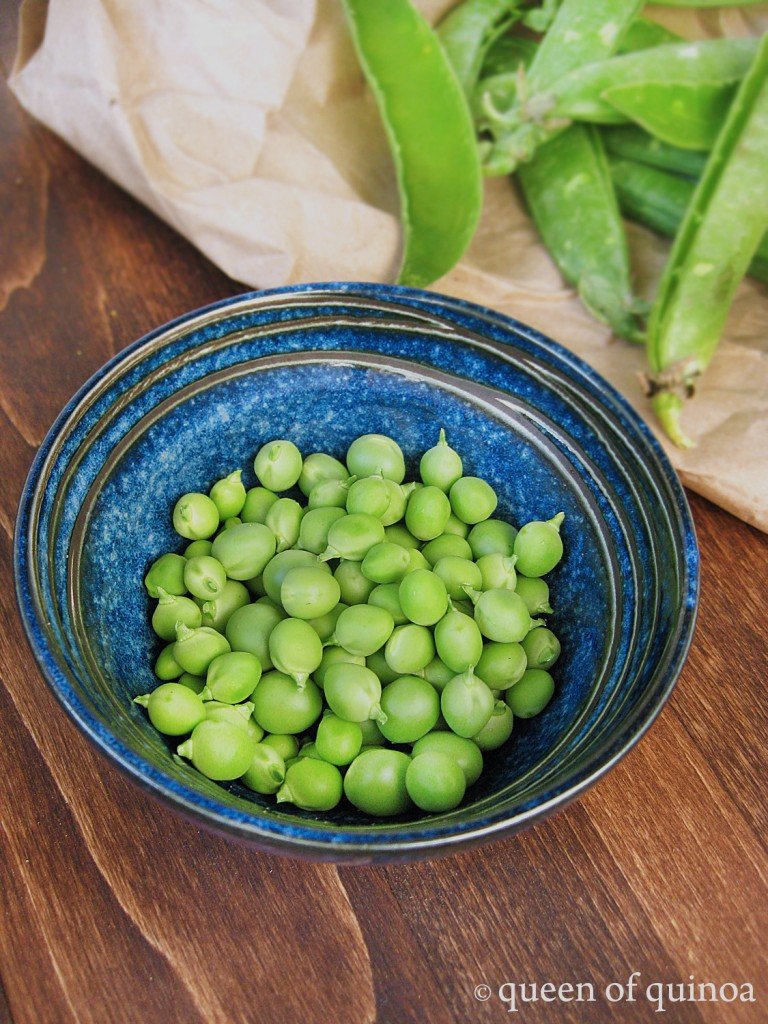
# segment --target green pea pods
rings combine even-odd
[[[482,178],[472,119],[462,88],[434,31],[408,0],[342,0],[359,59],[378,104],[394,160],[400,194],[405,249],[398,279],[401,284],[424,287],[448,272],[461,257],[475,232],[482,206]]]
[[[514,23],[520,18],[520,0],[465,0],[447,14],[438,27],[438,36],[466,96],[470,97],[479,76],[487,53],[496,40]]]
[[[597,318],[606,323],[619,335],[633,341],[644,341],[641,323],[643,307],[632,291],[627,240],[598,132],[590,126],[574,125],[539,148],[533,160],[519,168],[518,176],[529,208],[547,248],[568,281],[576,287],[583,303]]]
[[[738,83],[749,67],[758,45],[757,38],[739,39],[718,39],[670,44],[616,57],[582,67],[560,79],[552,92],[551,118],[580,120],[613,125],[630,119],[657,137],[685,149],[709,149],[726,115]]]
[[[667,237],[674,238],[684,217],[696,187],[696,182],[631,160],[610,159],[609,163],[620,207],[626,217],[650,228]],[[764,235],[749,266],[749,276],[768,284],[768,235]]]
[[[630,24],[624,34],[616,52],[622,54],[634,52],[669,43],[681,41],[681,37],[657,22],[639,16]]]
[[[514,98],[508,108],[501,105],[491,89],[478,98],[486,118],[481,123],[493,139],[483,150],[484,169],[491,175],[509,174],[522,162],[530,159],[538,146],[553,134],[567,126],[568,120],[554,110],[557,94],[553,94],[553,86],[565,76],[586,64],[603,61],[615,52],[624,34],[642,6],[641,0],[565,0],[537,49],[526,73],[519,70],[509,77]]]
[[[704,371],[715,351],[736,289],[768,226],[768,34],[760,40],[757,54],[738,91],[676,237],[651,314],[648,333],[649,387],[655,411],[668,437],[684,448],[691,444],[679,425],[684,397],[691,395],[696,378]]]
[[[603,143],[607,153],[612,157],[622,158],[679,175],[683,175],[693,178],[699,177],[706,163],[707,153],[674,146],[650,135],[642,129],[632,125],[605,128],[602,132]]]

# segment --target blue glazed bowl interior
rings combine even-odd
[[[21,604],[35,651],[60,700],[92,739],[139,782],[209,823],[267,844],[320,856],[407,856],[513,829],[565,802],[605,771],[648,726],[670,691],[691,636],[696,589],[696,549],[685,500],[662,454],[624,403],[585,366],[534,332],[497,315],[432,295],[372,286],[320,286],[242,297],[187,317],[138,343],[96,376],[58,420],[31,473],[20,516],[17,550]],[[549,620],[564,649],[555,670],[556,696],[542,715],[516,724],[511,742],[486,757],[486,769],[459,809],[441,816],[408,815],[376,824],[346,804],[323,816],[300,811],[234,785],[211,784],[178,758],[131,699],[156,685],[150,668],[160,647],[149,626],[150,607],[141,581],[149,563],[161,553],[185,547],[171,528],[170,511],[181,492],[204,489],[235,468],[243,467],[245,484],[253,485],[252,455],[272,437],[289,437],[306,453],[323,450],[342,458],[350,442],[361,433],[380,432],[395,436],[406,454],[410,478],[416,475],[419,455],[434,443],[441,426],[464,459],[466,473],[487,478],[499,496],[499,516],[518,524],[564,511],[565,558],[549,579],[555,613]]]

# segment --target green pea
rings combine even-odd
[[[514,718],[512,711],[504,701],[497,700],[492,714],[485,726],[472,738],[481,751],[489,751],[497,749],[507,742],[513,730]]]
[[[450,609],[435,627],[434,636],[437,655],[452,670],[457,673],[463,672],[477,664],[482,653],[483,639],[481,632],[473,618],[455,609]]]
[[[347,503],[347,497],[350,484],[349,480],[331,480],[320,480],[312,489],[308,497],[308,509],[328,507],[335,507],[345,510]]]
[[[184,580],[186,588],[193,596],[205,601],[213,599],[222,592],[227,581],[227,576],[223,565],[215,557],[202,555],[187,559],[184,568]]]
[[[382,584],[399,582],[406,573],[411,563],[408,549],[387,541],[373,545],[366,554],[361,565],[361,570],[364,576],[375,583]]]
[[[304,460],[297,484],[302,492],[307,498],[318,484],[329,481],[338,481],[342,482],[348,479],[349,474],[346,468],[340,461],[325,453],[312,453]]]
[[[214,484],[210,491],[210,497],[216,506],[221,520],[225,520],[231,517],[239,516],[244,506],[246,498],[246,491],[241,479],[242,471],[238,469]]]
[[[202,617],[201,611],[197,604],[189,598],[170,595],[160,588],[159,593],[160,598],[152,616],[152,628],[161,639],[168,641],[174,640],[176,635],[176,624],[180,623],[193,629],[200,625]]]
[[[205,677],[194,675],[185,671],[176,681],[180,684],[187,687],[197,694],[201,694],[205,687]]]
[[[393,525],[399,522],[405,514],[407,504],[407,500],[401,485],[390,479],[384,478],[384,482],[389,496],[389,502],[386,511],[379,517],[385,527]]]
[[[563,545],[559,530],[564,517],[564,513],[560,513],[547,522],[530,522],[522,527],[515,540],[514,553],[517,557],[517,570],[524,575],[530,577],[539,577],[551,571],[559,563],[563,553]]]
[[[476,666],[476,673],[489,687],[503,691],[518,682],[527,667],[525,651],[520,643],[504,643],[492,642],[484,645],[482,654]]]
[[[301,473],[303,462],[299,449],[290,440],[274,440],[264,445],[257,454],[254,461],[254,470],[260,482],[270,490],[279,492],[288,490],[298,482]]]
[[[267,513],[265,524],[274,534],[276,541],[276,550],[280,552],[293,547],[298,541],[301,523],[304,511],[296,500],[289,498],[279,498],[270,508]]]
[[[323,760],[317,749],[316,743],[312,741],[306,742],[300,747],[298,758],[313,758],[319,760]]]
[[[230,781],[241,777],[248,769],[252,760],[255,743],[246,730],[235,724],[225,721],[203,720],[193,731],[191,737],[177,748],[177,753],[181,756],[190,759],[197,770],[207,777],[215,781]]]
[[[434,657],[427,665],[424,669],[424,676],[427,680],[438,692],[442,691],[455,674],[453,670],[443,663],[440,658]]]
[[[179,535],[190,540],[207,539],[215,533],[219,525],[220,519],[216,505],[208,496],[201,493],[194,492],[185,494],[177,501],[173,511],[173,527]]]
[[[424,626],[410,623],[395,627],[385,647],[384,656],[387,664],[391,670],[399,675],[411,675],[423,670],[435,656],[435,647],[431,631]]]
[[[230,517],[225,520],[224,521],[221,528],[222,531],[230,530],[236,526],[240,526],[243,522],[240,517],[234,516],[235,517]]]
[[[346,511],[350,514],[360,513],[373,516],[380,519],[387,511],[390,500],[389,491],[382,476],[371,476],[362,479],[358,479],[350,485],[347,495]]]
[[[211,662],[219,655],[230,652],[230,646],[227,640],[222,635],[207,627],[189,628],[182,624],[177,624],[176,639],[173,650],[174,657],[184,671],[196,675],[205,675]]]
[[[305,810],[326,811],[333,809],[341,800],[343,789],[342,777],[337,767],[325,761],[305,757],[288,767],[283,785],[277,792],[276,797],[278,803],[289,802]]]
[[[214,700],[229,704],[237,704],[251,696],[261,677],[261,664],[256,656],[247,652],[230,652],[218,656],[209,665],[206,678],[206,689]]]
[[[359,478],[367,477],[378,474],[399,484],[405,476],[405,466],[403,454],[399,446],[392,438],[378,434],[361,435],[351,443],[346,455],[346,462],[349,472]]]
[[[322,644],[317,634],[307,622],[296,618],[287,618],[279,622],[273,629],[269,638],[269,650],[271,661],[277,670],[292,677],[301,689],[306,685],[309,675],[317,669],[322,657]],[[269,730],[273,731],[291,731],[289,730]]]
[[[231,616],[235,611],[249,603],[250,597],[248,590],[243,584],[236,581],[226,580],[223,589],[216,597],[203,603],[201,625],[213,628],[217,631],[223,633]]]
[[[299,751],[299,743],[295,736],[290,734],[266,734],[262,742],[263,746],[270,747],[277,752],[284,762],[296,757]]]
[[[368,599],[376,584],[363,574],[361,563],[356,561],[341,560],[333,575],[340,589],[341,599],[346,605],[356,605],[365,603]]]
[[[164,735],[175,736],[185,735],[193,730],[205,717],[205,709],[202,699],[186,686],[171,681],[160,685],[152,693],[134,698],[134,702],[146,708],[152,725]]]
[[[337,557],[354,561],[362,561],[370,548],[384,540],[384,528],[379,518],[363,513],[354,513],[342,517],[333,522],[328,531],[328,546],[321,556],[323,560]]]
[[[150,596],[156,600],[159,596],[159,587],[170,595],[179,596],[185,595],[187,589],[184,579],[185,557],[174,553],[167,553],[158,558],[151,566],[144,579],[145,586]]]
[[[244,729],[253,741],[257,744],[264,737],[264,731],[251,717],[253,706],[252,702],[236,705],[223,703],[213,700],[207,700],[204,705],[207,720],[227,721]]]
[[[310,678],[301,689],[291,677],[279,671],[272,671],[264,675],[253,693],[253,716],[257,723],[268,733],[286,734],[299,734],[310,728],[319,717],[322,710],[322,693]]]
[[[451,512],[451,505],[445,493],[437,487],[426,486],[413,492],[408,501],[405,517],[405,522],[408,529],[414,536],[423,541],[430,541],[440,536],[443,532]]]
[[[392,749],[369,749],[360,753],[351,764],[344,777],[344,792],[348,800],[360,811],[378,817],[388,817],[404,813],[410,808],[411,802],[406,789],[406,773],[411,760],[407,754]]]
[[[444,530],[444,534],[454,535],[466,540],[470,527],[451,512]]]
[[[472,527],[467,538],[475,561],[489,554],[498,554],[508,557],[512,555],[514,550],[514,542],[518,531],[508,523],[497,519],[486,519]]]
[[[479,586],[475,585],[475,589],[491,590],[496,589],[507,589],[512,590],[516,589],[517,576],[515,570],[516,556],[507,557],[499,553],[491,553],[481,556],[476,563],[481,575],[481,582]]]
[[[330,573],[330,569],[324,565],[319,565],[316,555],[308,551],[293,549],[276,553],[265,566],[262,577],[263,586],[267,596],[278,605],[281,599],[282,584],[288,572],[295,568],[319,568],[326,573]]]
[[[418,549],[420,544],[419,540],[411,534],[404,524],[399,522],[385,527],[385,539],[390,542],[409,549]]]
[[[334,634],[339,616],[348,606],[340,601],[332,610],[321,616],[306,620],[315,631],[324,645]]]
[[[443,690],[440,699],[442,713],[451,730],[457,734],[466,738],[472,738],[484,727],[493,712],[495,701],[489,687],[469,669],[453,677]]]
[[[412,743],[430,731],[435,724],[440,713],[440,699],[434,688],[424,679],[415,676],[407,675],[397,679],[385,687],[382,693],[380,704],[386,718],[379,723],[379,727],[384,737],[392,743]]]
[[[530,718],[540,713],[548,704],[554,694],[554,680],[548,672],[542,669],[527,669],[517,683],[507,691],[505,699],[513,714],[520,718]]]
[[[381,732],[377,722],[371,719],[367,719],[364,721],[356,724],[360,727],[363,739],[361,750],[365,747],[372,747],[381,746],[386,742]]]
[[[412,756],[416,757],[422,753],[437,752],[451,757],[459,766],[464,774],[467,786],[472,785],[481,775],[483,768],[483,758],[481,750],[473,740],[459,736],[452,732],[437,732],[433,731],[419,739],[412,748]]]
[[[210,540],[198,540],[190,542],[186,547],[184,553],[185,558],[189,558],[204,555],[211,555],[212,543]]]
[[[265,524],[267,514],[272,505],[278,500],[278,495],[264,487],[258,486],[247,491],[244,505],[240,513],[240,517],[244,523],[250,523]]]
[[[311,619],[326,615],[339,603],[341,593],[339,585],[335,578],[318,565],[290,568],[283,580],[280,593],[281,603],[289,616],[300,619]]]
[[[440,559],[447,557],[454,557],[469,560],[473,558],[472,551],[468,542],[455,534],[444,533],[426,544],[422,551],[430,566],[434,567]]]
[[[438,444],[424,453],[420,461],[420,475],[425,485],[434,486],[447,493],[452,485],[462,476],[463,468],[462,460],[456,451],[447,444],[445,430],[441,428]]]
[[[386,609],[392,616],[395,626],[405,624],[408,620],[401,608],[399,598],[399,583],[390,583],[377,585],[370,593],[368,597],[368,603],[372,605]]]
[[[477,477],[463,477],[452,486],[449,493],[451,509],[458,519],[467,524],[473,525],[489,518],[496,509],[498,500],[493,488],[485,481]]]
[[[406,575],[407,575],[418,570],[429,570],[430,568],[429,564],[420,550],[413,548],[409,549],[409,555],[410,563]]]
[[[433,565],[434,574],[441,579],[449,597],[455,600],[463,599],[465,595],[464,587],[479,588],[482,583],[482,574],[480,568],[473,562],[463,557],[445,556]]]
[[[393,681],[403,673],[391,669],[385,658],[385,649],[382,649],[365,658],[365,665],[374,672],[383,686]]]
[[[302,519],[299,536],[299,547],[316,555],[320,555],[328,545],[328,536],[331,528],[335,522],[346,516],[345,510],[341,508],[326,507],[309,510],[305,513]]]
[[[409,620],[423,626],[433,625],[445,615],[448,607],[448,596],[444,582],[440,577],[428,569],[418,569],[408,574],[401,582],[398,594],[402,610]]]
[[[335,643],[351,653],[366,657],[378,650],[387,642],[394,628],[392,616],[385,609],[371,605],[357,605],[345,609],[339,617],[334,635]]]
[[[275,554],[276,540],[271,530],[265,525],[253,523],[244,523],[219,534],[213,541],[212,556],[221,562],[229,578],[241,581],[248,580],[261,574],[267,564]]]
[[[359,753],[362,745],[362,731],[358,723],[345,721],[331,713],[323,717],[318,726],[315,742],[318,753],[322,759],[338,766],[344,766],[350,764]]]
[[[540,626],[531,630],[522,641],[522,646],[527,659],[527,667],[533,669],[549,669],[555,664],[561,654],[561,645],[554,633],[546,627]]]
[[[482,634],[490,640],[505,643],[519,642],[525,637],[531,627],[531,619],[524,602],[514,591],[503,589],[493,589],[480,594],[475,603],[475,620]]]
[[[244,785],[255,792],[266,795],[271,795],[276,793],[284,782],[286,772],[285,763],[279,752],[272,747],[263,743],[258,743],[255,748],[250,766],[241,778]]]
[[[406,785],[408,794],[413,802],[422,810],[433,813],[448,811],[458,806],[463,798],[466,790],[466,780],[463,770],[452,757],[447,754],[432,750],[420,754],[413,758],[406,772]]]
[[[241,608],[231,614],[224,633],[233,650],[247,652],[256,655],[264,671],[272,667],[272,661],[269,655],[269,638],[274,628],[283,618],[283,614],[278,609],[267,604],[258,602]]]
[[[155,662],[154,669],[154,674],[163,681],[168,681],[176,679],[182,675],[182,668],[177,663],[173,654],[173,644],[169,644],[162,649]]]
[[[531,578],[518,574],[516,581],[515,590],[525,603],[531,616],[542,614],[552,614],[553,610],[549,602],[549,587],[544,579],[536,578]]]
[[[346,721],[361,722],[371,718],[380,724],[384,717],[380,704],[382,690],[379,680],[371,670],[364,666],[352,665],[339,662],[329,667],[325,675],[325,697],[330,708],[339,717]]]
[[[365,667],[366,661],[362,656],[351,654],[340,647],[332,646],[324,649],[320,664],[313,674],[313,679],[320,688],[324,688],[326,674],[331,666],[340,663],[353,664]]]

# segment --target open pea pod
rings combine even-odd
[[[409,0],[342,0],[361,65],[375,97],[389,141],[398,180],[404,236],[404,253],[398,280],[405,285],[426,286],[449,271],[463,254],[475,231],[482,207],[482,179],[473,123],[462,88],[435,33]]]
[[[629,257],[626,237],[599,133],[591,126],[573,125],[539,148],[533,159],[518,169],[518,176],[528,207],[546,246],[567,280],[577,288],[581,300],[594,316],[611,326],[616,334],[633,341],[644,341],[641,318],[646,309],[634,295],[631,287]]]
[[[678,232],[657,293],[648,328],[649,389],[655,411],[666,433],[677,444],[686,448],[690,443],[679,424],[684,398],[691,395],[696,381],[712,359],[721,335],[736,288],[744,276],[768,226],[768,34],[760,40],[757,53],[737,93]]]
[[[521,17],[521,0],[464,0],[459,5],[452,9],[440,23],[437,30],[438,36],[459,81],[467,96],[471,96],[477,81],[487,53],[497,39]]]

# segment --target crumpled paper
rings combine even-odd
[[[231,277],[257,288],[324,280],[389,281],[396,275],[400,250],[397,189],[380,120],[351,47],[338,0],[55,0],[25,0],[21,16],[19,52],[10,84],[22,106],[185,236]],[[764,531],[768,531],[768,289],[747,280],[739,289],[720,349],[685,412],[685,427],[698,446],[684,453],[661,439],[686,485]],[[488,180],[483,220],[469,252],[453,271],[434,285],[434,289],[490,306],[533,325],[581,355],[619,389],[651,424],[654,419],[638,378],[645,364],[643,350],[616,340],[585,311],[550,260],[509,179]],[[768,6],[700,12],[653,8],[652,15],[688,38],[755,33],[768,29]],[[668,245],[640,227],[629,226],[639,290],[650,296]],[[453,4],[453,0],[419,0],[419,7],[433,23]]]

